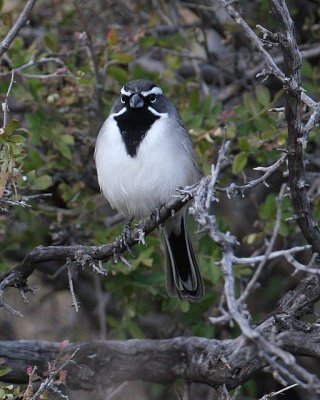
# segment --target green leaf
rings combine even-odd
[[[121,67],[115,65],[111,65],[108,69],[108,75],[115,79],[118,83],[122,85],[126,83],[128,75],[126,70]]]
[[[0,376],[3,376],[7,374],[12,371],[12,368],[11,368],[7,366],[0,366]],[[0,399],[2,398],[0,394]]]
[[[196,111],[196,110],[199,106],[200,102],[200,91],[198,89],[194,89],[189,95],[189,99],[190,105],[191,110]]]
[[[251,93],[246,92],[243,96],[243,102],[246,108],[254,118],[258,118],[259,116],[259,106],[256,99],[254,97]]]
[[[258,102],[265,107],[267,107],[270,105],[270,101],[271,99],[269,90],[264,86],[258,86],[256,90],[256,94]]]
[[[240,147],[243,152],[249,153],[250,151],[250,145],[247,137],[240,137],[239,142]]]
[[[236,155],[233,161],[232,170],[233,173],[236,174],[240,173],[243,170],[247,163],[247,157],[248,159],[247,153],[243,152],[240,152],[240,153]]]
[[[14,119],[10,120],[6,128],[6,133],[9,135],[16,129],[18,128],[20,124],[18,120]]]
[[[58,147],[62,155],[66,158],[70,160],[72,159],[72,154],[70,149],[69,146],[62,141],[61,140],[58,144]]]
[[[49,33],[44,36],[44,43],[48,49],[55,53],[58,51],[58,47],[57,39],[55,35],[51,33]]]
[[[157,39],[155,37],[151,36],[145,36],[140,39],[140,43],[143,48],[146,49],[150,47],[155,45],[157,43]]]
[[[276,196],[274,193],[270,193],[272,194],[269,194],[264,202],[260,207],[260,213],[261,217],[267,220],[274,218],[276,211]]]
[[[187,313],[190,309],[190,303],[187,301],[181,301],[180,308],[182,312]]]
[[[143,338],[145,337],[143,333],[138,324],[131,320],[128,320],[126,324],[128,329],[130,333],[133,338]]]
[[[9,142],[18,143],[23,143],[25,141],[25,137],[21,135],[12,135],[9,140],[11,141]]]
[[[73,136],[68,134],[65,134],[61,136],[61,141],[68,145],[73,145],[74,143],[74,138]]]
[[[145,71],[141,65],[137,63],[136,63],[133,68],[132,73],[132,79],[148,79],[156,81],[159,79],[159,73],[155,72],[149,72]]]
[[[232,125],[230,124],[225,127],[226,137],[229,140],[231,140],[235,138],[236,136],[237,131],[236,126],[232,124]]]
[[[47,175],[43,175],[41,176],[35,180],[32,186],[33,189],[40,190],[44,190],[51,186],[52,184],[52,180],[51,176]]]
[[[212,106],[212,98],[211,96],[207,96],[203,101],[201,105],[201,111],[203,115],[207,115],[209,113]]]
[[[128,53],[124,52],[117,52],[119,53],[114,53],[111,55],[111,59],[113,60],[117,60],[120,64],[128,65],[132,60],[132,55]]]

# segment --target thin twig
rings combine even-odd
[[[99,124],[103,122],[104,118],[103,111],[103,98],[105,83],[105,76],[102,72],[99,67],[99,62],[94,45],[93,36],[90,29],[86,18],[81,7],[76,0],[73,1],[73,2],[85,31],[88,42],[88,48],[91,55],[92,62],[95,74],[96,82],[96,97],[97,101],[96,108],[96,115],[99,120]]]
[[[39,388],[32,398],[29,400],[38,400],[45,391],[50,390],[55,391],[55,389],[54,389],[57,385],[56,381],[55,383],[56,378],[60,371],[61,371],[72,361],[79,349],[78,347],[72,354],[59,368],[55,369],[55,368],[51,371],[50,372],[49,376],[42,382]],[[63,396],[67,399],[69,397]],[[60,390],[59,393],[61,395]]]
[[[0,57],[6,52],[17,35],[22,27],[25,25],[36,2],[36,0],[28,0],[23,10],[6,36],[2,41],[0,44]]]
[[[251,180],[247,184],[243,185],[239,185],[232,183],[228,186],[223,188],[219,187],[216,188],[217,191],[224,192],[231,199],[231,195],[235,195],[239,194],[242,195],[246,190],[251,189],[261,183],[264,183],[272,174],[276,172],[285,161],[288,155],[284,153],[275,163],[267,167],[258,167],[254,169],[264,172],[262,176],[256,179]]]
[[[290,87],[292,91],[293,90],[298,90],[300,89],[296,82],[289,79],[285,75],[280,69],[275,62],[274,59],[270,54],[264,47],[261,41],[254,31],[250,27],[243,19],[240,14],[240,13],[236,11],[231,2],[227,0],[211,0],[215,3],[219,3],[227,12],[230,16],[242,29],[244,34],[249,41],[262,55],[267,68],[264,72],[265,75],[274,75],[278,79],[285,85]],[[302,90],[301,96],[301,100],[311,108],[317,107],[317,103],[304,92]]]
[[[11,72],[11,78],[9,86],[6,94],[4,103],[2,103],[3,119],[3,129],[5,130],[7,126],[8,120],[8,114],[9,110],[8,105],[8,101],[11,90],[13,86],[14,80],[14,76],[15,74],[13,69]]]
[[[72,265],[70,260],[67,260],[66,264],[67,266],[67,272],[69,285],[69,289],[71,294],[72,300],[72,304],[75,308],[76,313],[77,312],[79,311],[79,307],[75,294],[73,284],[72,276],[71,265]]]
[[[287,260],[296,270],[301,271],[307,272],[312,274],[316,274],[320,275],[320,269],[314,268],[312,268],[303,264],[302,264],[295,259],[291,254],[286,254],[285,257]]]
[[[277,208],[276,219],[272,235],[265,252],[265,258],[260,262],[247,286],[237,301],[241,302],[245,302],[251,291],[254,287],[261,273],[267,262],[268,258],[272,252],[280,227],[281,223],[282,213],[282,205],[284,193],[286,189],[287,185],[283,184],[281,187],[279,194],[277,198]]]
[[[295,383],[280,390],[276,392],[272,392],[263,396],[263,397],[258,400],[267,400],[280,394],[282,394],[287,391],[297,386],[300,386],[296,383]]]
[[[266,261],[272,260],[280,257],[284,257],[288,254],[293,254],[301,252],[307,250],[311,250],[312,245],[305,245],[303,246],[296,246],[288,249],[280,250],[272,252],[267,256],[265,254],[256,256],[248,257],[241,257],[233,256],[232,260],[234,264],[247,265],[253,265],[261,262],[265,260]]]
[[[128,386],[129,382],[128,381],[124,381],[126,382],[123,382],[106,397],[105,400],[112,400],[116,398],[119,398],[119,396],[124,388]]]

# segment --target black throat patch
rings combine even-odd
[[[155,121],[161,117],[155,115],[145,107],[137,109],[132,109],[127,105],[127,109],[124,113],[114,117],[117,124],[121,133],[122,138],[125,145],[126,151],[129,156],[136,157],[139,146],[149,130]]]

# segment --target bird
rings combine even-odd
[[[146,79],[128,81],[121,89],[120,94],[100,130],[96,140],[95,159],[98,181],[101,191],[112,207],[129,219],[149,216],[172,198],[178,188],[194,185],[202,176],[196,161],[190,136],[179,113],[173,104],[163,93],[162,89],[151,81]],[[162,227],[165,258],[165,279],[168,296],[191,301],[200,301],[204,294],[204,285],[186,224],[185,207],[167,220]]]

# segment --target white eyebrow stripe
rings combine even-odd
[[[111,114],[110,116],[112,117],[116,117],[122,114],[126,111],[126,107],[123,107],[119,112]]]
[[[121,94],[122,94],[126,96],[130,96],[132,93],[130,90],[128,91],[127,92],[123,86],[121,89]]]
[[[141,94],[145,97],[151,94],[151,93],[156,94],[161,94],[163,93],[161,89],[162,88],[157,87],[153,87],[151,90],[147,91],[142,91]]]
[[[157,111],[150,106],[148,108],[149,112],[150,111],[155,115],[161,117],[168,117],[168,113],[167,112],[163,113],[161,113]]]

